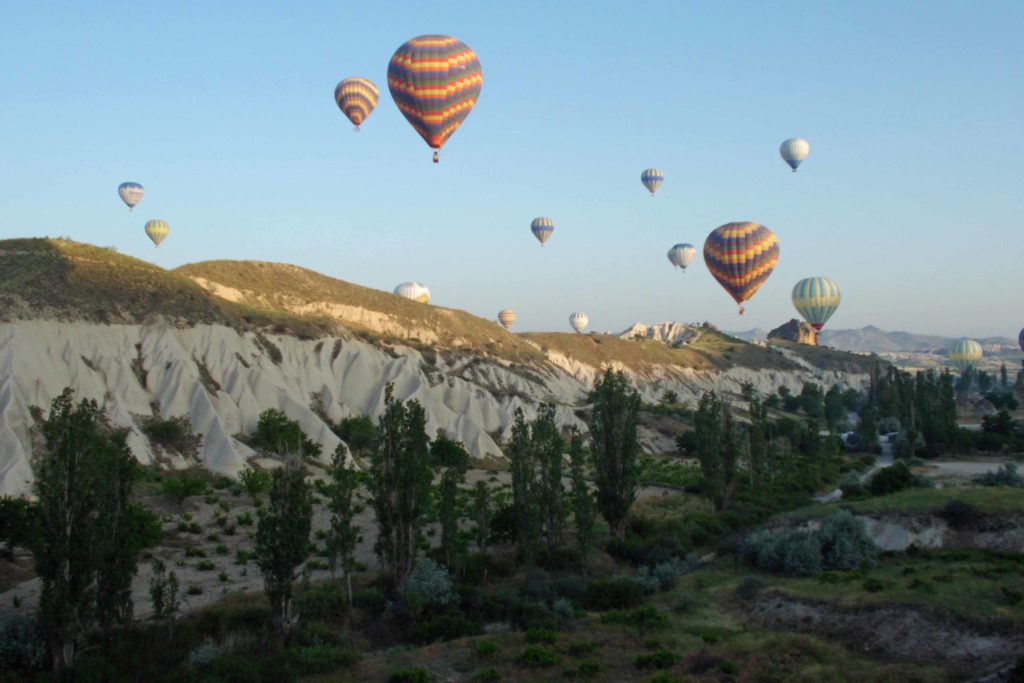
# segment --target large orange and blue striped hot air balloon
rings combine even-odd
[[[398,48],[392,57],[388,69],[388,86],[396,105],[412,126],[434,151],[433,159],[436,164],[439,159],[439,151],[466,118],[477,102],[483,83],[481,66],[475,53],[467,45],[452,37],[440,35],[425,35],[410,40]]]
[[[751,298],[764,283],[775,268],[779,257],[779,243],[774,233],[760,224],[749,222],[735,222],[720,226],[710,233],[704,244],[704,258],[709,271],[740,306],[739,311],[742,315],[745,311],[742,304]]]
[[[334,96],[337,105],[342,112],[352,123],[355,131],[359,131],[361,123],[374,111],[379,99],[379,89],[367,78],[353,77],[344,79],[336,86]]]
[[[806,321],[819,331],[839,307],[841,296],[837,283],[826,277],[812,277],[800,280],[793,288],[791,296],[793,305]]]

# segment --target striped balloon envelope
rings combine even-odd
[[[543,247],[552,234],[555,228],[553,220],[547,217],[537,217],[531,223],[531,230],[535,237]]]
[[[517,318],[515,312],[509,309],[505,309],[498,312],[497,318],[500,324],[508,331],[514,324]]]
[[[1024,330],[1023,328],[1019,334],[1018,340],[1019,344],[1019,345],[1022,351],[1024,351]]]
[[[664,174],[660,169],[654,168],[649,168],[642,171],[641,178],[642,183],[650,193],[652,197],[664,181]]]
[[[693,245],[686,243],[680,243],[675,245],[668,251],[667,256],[669,260],[675,268],[680,268],[685,272],[686,268],[692,263],[696,256],[696,250]]]
[[[574,331],[578,334],[582,334],[583,332],[589,324],[589,318],[584,312],[575,312],[570,315],[569,322]]]
[[[740,306],[739,313],[744,314],[743,302],[749,300],[764,283],[772,272],[778,262],[780,249],[778,240],[773,232],[760,224],[749,222],[735,222],[720,226],[710,233],[704,244],[704,259],[711,274]]]
[[[794,306],[804,319],[819,331],[839,307],[841,296],[837,283],[826,277],[811,277],[799,281],[794,287],[792,293],[792,301]]]
[[[170,231],[167,222],[163,220],[155,219],[148,221],[145,225],[145,231],[147,235],[158,248],[161,242],[166,238]]]
[[[440,35],[424,35],[410,40],[398,48],[392,57],[388,69],[388,86],[396,105],[415,130],[433,150],[440,150],[449,138],[461,125],[475,105],[481,91],[483,79],[480,63],[474,51],[456,38]],[[438,162],[438,151],[434,152],[434,162]]]
[[[355,130],[359,132],[360,126],[376,107],[379,99],[379,91],[375,84],[366,78],[355,77],[343,79],[336,87],[334,95],[337,106],[352,123]]]
[[[142,185],[136,182],[124,182],[118,186],[118,195],[127,206],[131,212],[144,196],[144,189]]]
[[[947,357],[955,366],[962,371],[973,369],[977,362],[981,360],[983,356],[983,351],[981,345],[976,341],[971,339],[963,338],[954,345],[949,352]]]

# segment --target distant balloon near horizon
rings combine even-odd
[[[835,312],[839,306],[841,299],[840,291],[837,284],[827,277],[813,277],[800,280],[793,288],[791,297],[793,305],[803,318],[819,332],[824,325]]]
[[[791,138],[784,141],[780,147],[780,153],[782,157],[791,168],[794,173],[804,160],[808,157],[810,150],[810,146],[807,140],[800,138]]]
[[[660,169],[654,168],[648,168],[643,171],[641,175],[641,180],[643,184],[653,197],[664,181],[664,174]]]
[[[537,217],[531,223],[531,230],[535,237],[540,243],[542,247],[551,236],[554,231],[555,227],[553,220],[547,217]]]
[[[396,105],[414,129],[434,151],[433,160],[438,163],[440,150],[451,136],[462,124],[476,104],[482,89],[483,78],[481,66],[475,52],[456,38],[442,35],[424,35],[412,39],[400,46],[391,57],[387,74],[388,87]]]
[[[510,330],[516,321],[517,317],[515,312],[510,309],[504,309],[499,312],[497,316],[498,321],[506,330]]]
[[[589,318],[584,312],[575,312],[570,315],[569,321],[572,328],[577,334],[582,334],[588,325],[589,323]]]
[[[961,372],[973,369],[983,356],[983,350],[981,346],[977,341],[966,338],[961,338],[950,350],[947,357]]]
[[[145,225],[145,232],[157,248],[170,232],[168,222],[158,219],[149,220]]]
[[[688,243],[680,243],[673,246],[667,253],[667,257],[674,267],[682,269],[685,273],[687,267],[694,261],[697,252],[695,247]]]
[[[720,226],[710,233],[704,244],[704,260],[712,275],[737,303],[741,316],[745,311],[743,303],[749,300],[770,276],[779,260],[780,246],[774,233],[763,225],[750,222],[734,222]]]
[[[424,284],[414,282],[404,282],[395,287],[394,294],[398,295],[404,298],[421,303],[428,304],[431,298],[430,291]]]
[[[128,207],[130,211],[133,211],[134,207],[144,198],[144,188],[140,183],[128,181],[119,185],[118,190],[119,197]]]
[[[359,131],[361,125],[369,116],[373,112],[379,101],[379,91],[376,85],[368,79],[360,77],[352,77],[344,79],[337,84],[334,94],[335,101],[338,107],[354,126],[354,131]]]

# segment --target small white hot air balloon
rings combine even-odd
[[[668,252],[667,256],[670,261],[675,267],[680,268],[685,272],[686,268],[692,263],[696,256],[696,250],[693,245],[686,243],[675,244]]]
[[[144,198],[144,189],[142,185],[136,182],[124,182],[118,186],[118,193],[123,202],[127,205],[130,211]]]
[[[576,333],[582,334],[589,322],[588,316],[582,312],[573,312],[569,319],[570,324]]]
[[[504,309],[499,312],[497,316],[498,321],[507,331],[515,324],[517,317],[515,312],[509,309]]]
[[[796,172],[800,164],[808,157],[810,150],[810,145],[805,139],[799,138],[791,138],[784,141],[780,147],[780,154],[786,163]]]
[[[406,282],[398,285],[394,290],[394,294],[401,296],[408,299],[422,303],[429,303],[430,299],[430,291],[426,286],[416,282]]]
[[[531,230],[535,237],[540,243],[542,247],[551,236],[555,228],[553,220],[548,217],[537,217],[531,223]]]
[[[166,238],[170,231],[167,222],[159,219],[149,220],[145,225],[145,231],[147,235],[158,248],[161,242]]]
[[[658,189],[664,181],[664,174],[660,169],[654,168],[649,168],[642,171],[641,178],[642,183],[652,196],[653,197]]]

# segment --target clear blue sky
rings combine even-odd
[[[506,306],[519,312],[518,330],[567,329],[570,311],[585,310],[595,330],[617,330],[635,321],[710,321],[728,330],[774,326],[794,316],[788,292],[800,277],[827,274],[840,284],[844,302],[828,326],[836,329],[866,325],[948,335],[1014,335],[1024,321],[1020,281],[1024,233],[1024,2],[685,3],[677,2],[333,2],[317,3],[4,3],[0,8],[0,227],[2,236],[65,235],[170,266],[216,258],[272,260],[296,264],[381,290],[412,278],[430,285],[436,303],[490,317]],[[390,54],[405,40],[424,33],[454,34],[477,51],[485,75],[481,100],[433,166],[429,150],[398,113],[385,86]],[[712,228],[731,220],[756,220],[775,231],[781,242],[781,263],[741,316],[699,260],[685,276],[672,269],[664,253],[676,241],[701,245]],[[344,76],[367,76],[382,88],[380,105],[357,135],[332,102],[334,85]],[[778,157],[778,143],[794,135],[811,141],[812,155],[796,175]],[[126,179],[144,183],[147,196],[133,214],[117,200],[116,186]],[[554,218],[557,232],[542,250],[529,232],[529,221],[540,214]],[[158,251],[142,235],[145,220],[167,219],[173,232]],[[668,178],[653,201],[638,180],[644,167],[661,166]]]

